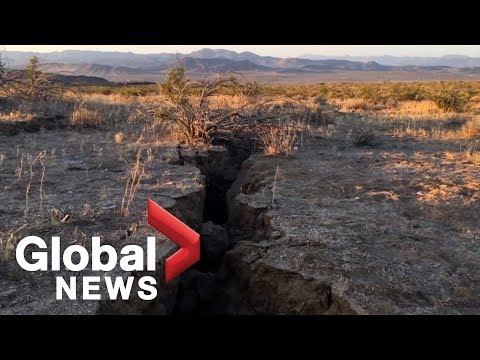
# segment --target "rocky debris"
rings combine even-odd
[[[226,231],[223,226],[215,224],[209,221],[209,222],[203,224],[202,229],[200,234],[202,242],[201,244],[202,248],[202,252],[208,257],[217,258],[221,257],[227,251],[229,247],[229,240]]]
[[[179,313],[237,313],[243,302],[240,295],[235,287],[225,288],[229,273],[224,261],[224,256],[226,252],[232,245],[227,222],[231,210],[227,205],[227,194],[232,184],[236,179],[244,160],[250,155],[253,150],[251,139],[241,137],[223,142],[221,146],[212,146],[206,150],[190,149],[179,149],[179,159],[183,164],[194,165],[200,169],[205,178],[205,202],[203,212],[205,222],[200,229],[201,241],[201,259],[193,268],[188,270],[181,276],[180,285],[175,311]]]

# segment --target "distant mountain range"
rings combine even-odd
[[[358,61],[365,62],[374,61],[382,65],[395,66],[403,66],[407,65],[416,66],[445,66],[457,68],[480,67],[480,59],[462,55],[447,55],[440,57],[411,57],[405,56],[401,57],[386,55],[381,56],[335,56],[335,59],[353,61]],[[314,60],[322,60],[332,58],[321,55],[305,54],[299,57]]]
[[[113,81],[156,81],[164,76],[167,70],[179,62],[183,64],[188,72],[192,74],[219,72],[233,72],[251,74],[268,74],[279,79],[297,74],[305,76],[311,75],[356,72],[376,72],[388,74],[393,72],[418,73],[429,73],[428,77],[443,76],[459,76],[464,79],[480,73],[480,58],[473,58],[466,56],[450,55],[437,58],[417,57],[396,57],[387,55],[378,57],[358,57],[344,56],[333,59],[319,55],[307,55],[297,58],[281,58],[269,56],[262,56],[249,52],[238,53],[233,51],[221,49],[204,49],[188,54],[161,53],[157,54],[137,54],[130,52],[112,52],[69,50],[59,52],[41,53],[10,51],[2,54],[11,68],[18,69],[23,68],[30,58],[35,55],[40,58],[44,71],[69,75],[80,75],[101,77]]]

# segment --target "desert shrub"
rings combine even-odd
[[[250,97],[255,97],[261,95],[262,91],[261,86],[255,81],[253,82],[246,82],[242,84],[240,84],[239,89],[240,93],[245,96]]]
[[[269,156],[282,155],[286,155],[290,154],[293,149],[296,137],[296,131],[293,127],[286,125],[281,125],[277,126],[271,126],[265,131],[259,134],[259,136],[262,142],[265,155]]]
[[[432,89],[429,98],[442,110],[448,112],[463,112],[467,110],[469,101],[471,99],[472,95],[456,84],[449,84],[441,83]]]
[[[71,114],[69,118],[69,124],[74,127],[81,128],[99,127],[101,125],[105,122],[105,115],[98,111],[85,108],[80,106],[75,109]]]
[[[344,100],[339,99],[334,101],[333,103],[339,106],[340,110],[346,112],[346,111],[359,110],[365,111],[369,109],[369,104],[365,99],[361,98],[350,98],[346,99],[342,99]]]
[[[378,141],[376,135],[372,130],[363,128],[353,136],[352,141],[353,145],[359,147],[365,147],[367,146],[372,147],[377,145]]]
[[[15,230],[11,229],[0,233],[0,262],[6,262],[10,260],[14,255],[16,245],[18,240],[16,234]]]
[[[93,87],[93,86],[85,89],[84,91],[88,93],[96,93],[104,95],[110,95],[115,93],[115,88],[111,86],[97,86]]]
[[[16,83],[18,75],[8,71],[6,62],[4,58],[3,59],[0,54],[0,95],[5,97],[14,95],[16,93],[14,85]]]
[[[25,69],[25,75],[20,80],[17,85],[17,96],[19,96],[25,101],[29,101],[48,100],[60,97],[64,90],[62,85],[48,77],[47,74],[40,70],[40,64],[39,59],[34,55],[29,61]]]
[[[387,89],[389,98],[392,98],[398,101],[421,101],[426,99],[427,95],[423,87],[419,84],[411,84],[395,83],[390,86],[390,89]]]
[[[319,104],[312,109],[310,108],[307,109],[306,114],[306,124],[311,125],[319,127],[327,127],[329,124],[333,124],[334,122],[333,118],[327,113],[323,111],[322,107]]]
[[[190,145],[200,142],[209,143],[213,132],[241,114],[236,111],[226,108],[220,108],[212,106],[211,101],[214,96],[218,95],[221,90],[235,83],[236,79],[229,77],[225,77],[219,74],[206,78],[202,81],[194,81],[187,78],[185,74],[185,69],[180,65],[168,71],[165,82],[159,84],[160,93],[159,97],[150,97],[142,98],[137,109],[137,118],[144,118],[151,123],[160,123],[166,127],[171,127],[178,134],[174,134],[178,139]]]
[[[145,89],[135,86],[123,86],[121,87],[120,87],[118,92],[122,95],[127,97],[132,96],[142,96],[146,95],[146,93]]]
[[[463,138],[472,139],[480,139],[480,118],[474,118],[465,123],[460,130],[459,130]]]
[[[64,93],[64,89],[63,85],[52,77],[40,70],[40,64],[38,58],[35,56],[30,59],[28,64],[24,70],[8,70],[4,61],[0,58],[0,96],[5,96],[15,100],[20,101],[24,104],[41,101],[49,101],[53,99],[58,99]]]
[[[314,94],[315,95],[317,96],[316,102],[324,102],[328,96],[329,90],[327,85],[322,83],[323,84],[320,84],[315,87]]]
[[[429,100],[424,100],[420,101],[404,101],[400,102],[397,106],[397,112],[412,115],[430,115],[437,114],[441,112],[438,107],[433,101]]]
[[[379,87],[372,84],[364,84],[359,90],[359,94],[361,98],[370,102],[377,104],[384,101],[387,98],[381,93],[381,89]]]

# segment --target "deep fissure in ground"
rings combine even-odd
[[[232,302],[231,296],[227,297],[224,291],[224,287],[229,281],[229,273],[225,264],[224,255],[233,245],[231,226],[229,219],[229,212],[227,192],[236,180],[244,161],[250,157],[254,151],[255,145],[254,139],[247,134],[235,134],[235,137],[214,139],[211,147],[207,152],[193,151],[183,151],[181,156],[185,162],[197,166],[205,177],[205,197],[203,218],[204,222],[199,230],[201,237],[201,257],[198,263],[181,275],[174,312],[181,314],[204,313],[213,313],[222,314],[235,313],[242,296],[238,293],[237,301]]]

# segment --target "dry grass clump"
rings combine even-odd
[[[362,128],[362,129],[354,134],[353,135],[352,139],[352,143],[354,146],[361,147],[373,147],[377,145],[378,144],[378,140],[376,135],[374,131],[370,129]]]
[[[477,118],[473,118],[464,124],[461,129],[457,132],[459,136],[460,137],[464,139],[480,139],[480,117],[475,117]]]
[[[9,261],[12,257],[14,253],[15,249],[20,237],[18,233],[22,230],[28,226],[25,224],[16,229],[10,229],[0,232],[0,263]]]
[[[429,100],[425,100],[421,101],[407,101],[399,102],[397,107],[395,110],[396,114],[401,115],[428,115],[439,114],[443,112],[433,101]]]
[[[28,121],[32,120],[35,116],[36,115],[30,112],[24,112],[17,110],[13,110],[5,113],[0,113],[0,121],[17,121],[19,120]]]
[[[473,140],[480,139],[480,117],[476,116],[475,117],[471,117],[467,120],[463,121],[457,129],[452,129],[444,131],[439,132],[437,138],[444,140]]]
[[[69,118],[69,122],[71,126],[78,127],[98,127],[105,122],[105,117],[99,112],[95,110],[91,110],[83,107],[77,107],[71,114]]]
[[[366,111],[368,110],[370,106],[369,102],[364,99],[360,98],[352,98],[342,99],[336,98],[330,100],[329,103],[333,105],[338,106],[340,111],[344,112],[359,111]]]
[[[317,104],[311,107],[307,107],[306,116],[305,122],[307,126],[312,125],[316,127],[320,127],[325,128],[329,125],[334,124],[334,120],[332,116],[328,113],[324,111],[322,106]]]
[[[25,172],[28,173],[26,180],[25,195],[25,199],[24,216],[27,217],[30,213],[31,207],[32,193],[35,179],[37,179],[36,183],[38,183],[38,211],[39,215],[42,215],[45,196],[44,186],[46,169],[44,161],[46,154],[46,150],[41,151],[34,157],[30,154],[22,155],[20,163],[20,167],[17,171],[18,177],[20,180],[24,171],[24,158],[26,158],[26,167]]]
[[[465,151],[465,159],[470,162],[471,162],[476,165],[480,165],[480,148],[479,150]]]
[[[281,125],[276,127],[274,126],[269,127],[263,134],[258,134],[263,144],[264,151],[265,155],[269,156],[284,155],[289,155],[294,147],[296,136],[296,130],[291,126],[285,125]]]
[[[126,180],[124,196],[123,196],[121,204],[120,215],[121,217],[125,217],[129,216],[131,203],[132,203],[136,193],[139,189],[141,180],[145,174],[144,165],[143,167],[142,161],[141,150],[138,150],[135,162],[132,167],[129,175]]]
[[[8,261],[11,257],[14,251],[17,242],[14,230],[8,230],[4,232],[0,232],[0,262],[4,262]]]

